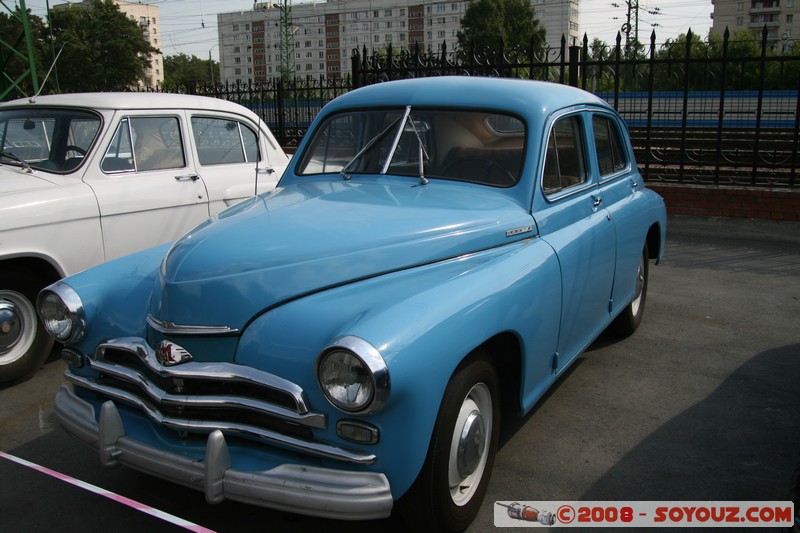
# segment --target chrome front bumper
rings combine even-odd
[[[99,452],[102,465],[108,466],[123,465],[203,492],[208,503],[218,503],[226,499],[305,515],[348,520],[361,520],[383,518],[390,516],[393,502],[388,481],[384,474],[367,472],[353,472],[299,465],[285,464],[266,471],[242,471],[231,468],[228,447],[221,431],[215,429],[208,437],[204,460],[200,461],[154,448],[127,436],[119,413],[113,401],[107,401],[102,405],[99,422],[95,421],[94,409],[91,404],[76,396],[67,385],[63,385],[55,397],[55,411],[59,422],[67,432]]]

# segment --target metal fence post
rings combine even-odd
[[[574,45],[569,46],[569,85],[573,87],[578,87],[579,75],[579,58],[581,49],[580,46]]]

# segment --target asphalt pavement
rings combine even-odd
[[[669,224],[664,264],[651,268],[644,323],[632,337],[621,340],[601,336],[522,421],[504,431],[487,497],[471,531],[493,531],[495,501],[788,500],[792,470],[800,463],[800,223],[683,217],[672,217]],[[55,425],[51,401],[62,381],[63,364],[55,355],[34,378],[17,386],[0,388],[0,450],[219,531],[267,530],[272,531],[403,531],[397,519],[363,523],[324,521],[228,502],[215,506],[206,505],[201,494],[124,468],[103,469],[94,453],[72,440]],[[173,525],[45,474],[0,458],[0,517],[3,531],[178,531]]]

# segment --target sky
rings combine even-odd
[[[217,13],[222,12],[249,11],[253,6],[253,0],[143,0],[139,2],[160,7],[161,16],[160,29],[161,35],[160,44],[163,55],[174,55],[182,53],[208,59],[209,51],[214,59],[218,59]],[[655,29],[658,44],[691,30],[705,38],[712,23],[710,16],[713,10],[712,0],[639,0],[639,40],[648,43],[651,32]],[[590,42],[597,37],[612,45],[615,41],[617,33],[625,21],[627,10],[626,0],[581,0],[581,33],[587,34]],[[27,6],[35,14],[42,16],[46,14],[48,0],[25,0]],[[66,3],[62,0],[49,0],[50,5]],[[660,14],[652,15],[647,12],[660,8]],[[304,3],[303,0],[295,0],[293,4]],[[5,5],[10,5],[11,1],[7,0]]]

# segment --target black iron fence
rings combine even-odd
[[[448,52],[445,46],[438,54],[417,49],[394,52],[391,47],[369,55],[366,49],[352,51],[352,75],[345,78],[297,78],[290,80],[274,79],[266,83],[193,87],[190,92],[236,101],[256,111],[273,131],[281,144],[291,152],[323,105],[340,94],[365,85],[398,79],[447,75],[510,77],[547,81],[580,87],[604,98],[619,111],[629,126],[638,163],[649,181],[720,186],[730,185],[797,189],[798,135],[800,128],[800,56],[792,52],[788,43],[768,43],[766,27],[759,41],[738,41],[728,36],[703,42],[692,34],[658,46],[653,33],[648,46],[618,41],[610,49],[585,41],[569,46],[563,38],[560,48],[507,50],[501,44],[496,50]]]

